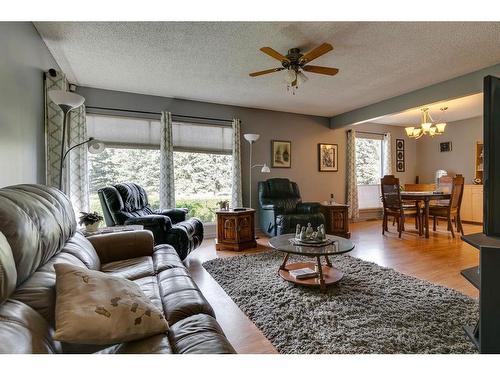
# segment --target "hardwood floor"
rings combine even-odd
[[[402,273],[455,289],[474,298],[478,297],[478,291],[460,275],[460,270],[477,265],[479,261],[479,252],[456,237],[452,239],[444,223],[426,239],[419,236],[410,223],[405,224],[407,230],[399,240],[397,230],[389,224],[389,232],[382,236],[381,231],[381,221],[365,221],[351,225],[352,241],[357,245],[350,255],[388,267],[393,268]],[[195,281],[215,311],[219,323],[238,353],[276,353],[276,350],[255,325],[246,316],[200,264],[210,259],[256,253],[267,250],[267,238],[260,238],[256,249],[240,252],[216,251],[214,239],[205,240],[200,248],[194,251],[185,261],[192,274]],[[465,234],[481,232],[483,227],[476,225],[464,224]]]

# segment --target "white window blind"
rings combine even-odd
[[[159,148],[160,138],[160,120],[92,114],[87,114],[87,133],[89,137],[93,137],[111,146],[155,148]],[[221,125],[174,121],[172,125],[174,151],[184,151],[228,154],[232,153],[232,127]]]

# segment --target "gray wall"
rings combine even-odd
[[[0,187],[20,183],[45,183],[44,130],[44,111],[43,72],[52,67],[58,69],[58,66],[31,22],[0,22]]]
[[[400,179],[400,184],[410,183],[414,183],[417,170],[417,145],[415,140],[407,137],[403,126],[394,126],[372,123],[365,123],[359,125],[347,127],[355,129],[357,131],[367,131],[383,133],[391,133],[392,171],[394,175]],[[405,172],[396,172],[396,139],[403,139],[405,142]]]
[[[292,144],[292,168],[288,169],[271,168],[271,174],[261,174],[257,168],[253,170],[252,205],[256,208],[257,196],[257,181],[273,177],[286,177],[298,182],[304,201],[323,201],[329,199],[330,193],[334,193],[337,201],[343,202],[345,198],[345,166],[346,132],[347,128],[330,130],[328,118],[215,104],[209,103],[138,94],[83,87],[78,87],[77,92],[85,97],[87,106],[103,107],[156,112],[167,110],[175,114],[229,119],[236,117],[242,120],[242,133],[256,133],[262,136],[254,145],[254,163],[270,163],[271,140],[290,140]],[[339,145],[339,172],[318,172],[317,143],[333,143]],[[416,146],[414,140],[407,140],[407,171],[401,175],[402,183],[414,181],[415,175]],[[375,124],[356,125],[356,129],[384,132],[388,131],[392,132],[393,148],[395,148],[395,138],[403,138],[405,128]],[[249,145],[242,137],[243,204],[248,204],[248,181]]]
[[[340,183],[337,173],[318,173],[317,168],[317,143],[322,142],[339,143],[338,134],[332,132],[329,128],[329,119],[325,117],[319,117],[256,109],[185,100],[83,87],[78,87],[77,92],[85,97],[87,106],[93,106],[155,112],[167,110],[175,114],[227,119],[238,118],[242,121],[241,133],[256,133],[262,136],[254,145],[253,161],[257,164],[264,163],[270,164],[271,139],[288,140],[292,141],[292,169],[271,169],[271,174],[261,174],[257,167],[253,171],[253,183],[252,195],[253,206],[256,207],[256,191],[257,181],[273,177],[287,177],[297,182],[301,188],[304,200],[326,200],[331,192],[335,190]],[[242,171],[243,195],[244,203],[248,204],[248,182],[249,144],[242,138]]]
[[[355,123],[369,120],[386,115],[400,112],[410,108],[421,107],[428,104],[478,93],[483,91],[483,78],[488,75],[492,75],[496,76],[500,75],[500,63],[474,72],[432,85],[398,96],[335,116],[330,119],[330,127],[336,128]]]
[[[425,136],[417,140],[417,150],[418,162],[417,173],[420,177],[420,182],[424,183],[433,182],[436,169],[444,169],[450,174],[462,173],[464,176],[466,184],[471,184],[474,177],[475,143],[483,140],[483,117],[472,118],[448,123],[444,135],[433,137],[433,138]],[[448,152],[440,152],[440,142],[452,141],[452,151]]]

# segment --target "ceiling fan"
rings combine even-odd
[[[339,70],[335,68],[311,65],[307,65],[308,63],[334,49],[329,43],[324,43],[303,55],[299,48],[293,48],[289,50],[286,56],[283,55],[269,47],[262,47],[260,50],[271,57],[280,61],[282,66],[276,68],[255,72],[248,74],[252,77],[255,77],[280,71],[286,70],[286,76],[287,86],[294,94],[294,89],[298,88],[298,84],[304,82],[308,79],[303,73],[303,71],[320,74],[328,75],[332,76],[337,74]]]

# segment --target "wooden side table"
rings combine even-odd
[[[226,250],[239,251],[257,246],[255,239],[255,223],[254,219],[255,211],[254,209],[246,209],[245,211],[223,210],[216,211],[217,221],[217,229],[216,250]]]
[[[336,203],[332,205],[321,204],[321,210],[325,217],[326,221],[326,230],[327,234],[329,234],[350,238],[349,224],[348,215],[348,205],[344,204],[338,204]]]

